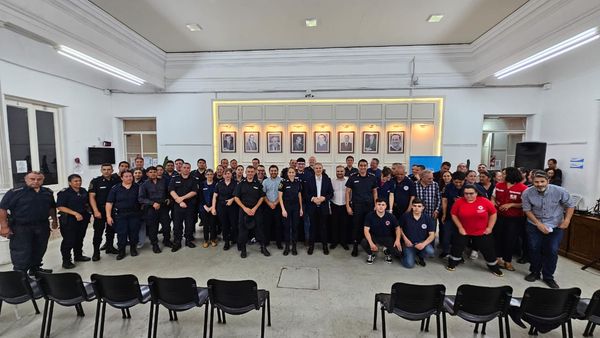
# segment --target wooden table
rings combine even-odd
[[[600,257],[600,217],[588,216],[575,214],[572,219],[569,227],[564,236],[559,249],[559,254],[573,260],[583,264],[587,264]],[[596,269],[600,270],[600,261],[592,266]]]

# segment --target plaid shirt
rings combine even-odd
[[[439,190],[439,186],[437,182],[433,181],[431,184],[425,187],[419,182],[415,182],[416,188],[416,196],[424,202],[424,213],[432,217],[434,212],[440,210],[441,202],[441,195]]]

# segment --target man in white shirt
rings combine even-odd
[[[332,213],[332,235],[330,249],[335,249],[339,243],[345,250],[349,250],[347,243],[347,227],[349,222],[349,218],[346,209],[346,182],[349,178],[345,176],[345,171],[343,166],[339,165],[336,168],[336,178],[331,180],[334,192],[334,195],[330,205]]]

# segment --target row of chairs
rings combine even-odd
[[[156,337],[159,311],[161,305],[168,310],[170,321],[178,321],[177,313],[195,308],[204,307],[204,318],[203,337],[207,337],[208,310],[210,305],[210,322],[209,337],[213,336],[214,311],[217,311],[218,322],[226,324],[225,314],[240,315],[255,310],[262,310],[261,337],[265,335],[265,309],[268,317],[268,326],[271,326],[270,301],[270,291],[259,289],[253,280],[236,281],[227,281],[211,279],[207,282],[207,287],[198,287],[194,278],[161,278],[153,276],[148,278],[148,285],[141,285],[135,275],[106,275],[92,274],[90,283],[84,282],[78,273],[38,273],[35,279],[31,279],[21,271],[0,272],[0,313],[2,308],[2,303],[19,304],[32,301],[37,315],[40,313],[36,300],[44,297],[45,303],[40,337],[50,337],[53,313],[55,303],[67,307],[74,307],[78,316],[85,316],[82,303],[97,300],[94,333],[94,337],[103,337],[105,321],[106,305],[121,310],[123,319],[131,318],[130,309],[139,304],[151,303],[148,330],[148,337]]]
[[[590,299],[580,299],[581,292],[580,288],[554,289],[531,287],[526,289],[522,298],[512,298],[513,289],[509,286],[491,287],[468,285],[459,286],[455,296],[447,296],[445,285],[417,285],[402,283],[394,283],[390,293],[379,293],[375,295],[373,330],[377,330],[378,304],[381,312],[382,336],[386,338],[385,313],[392,313],[409,321],[421,321],[421,331],[429,331],[429,323],[432,316],[436,316],[437,337],[447,337],[446,314],[458,317],[475,324],[474,333],[478,333],[481,324],[481,334],[485,334],[487,323],[497,318],[499,322],[499,336],[503,338],[506,330],[506,336],[510,338],[509,315],[519,327],[526,328],[526,322],[530,325],[529,335],[536,335],[562,327],[562,337],[573,337],[571,319],[588,320],[583,336],[592,336],[596,325],[600,324],[600,290],[596,291]]]

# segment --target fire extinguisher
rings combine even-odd
[[[490,159],[490,163],[489,164],[490,168],[491,168],[495,167],[496,163],[496,156],[494,155],[492,155]]]

